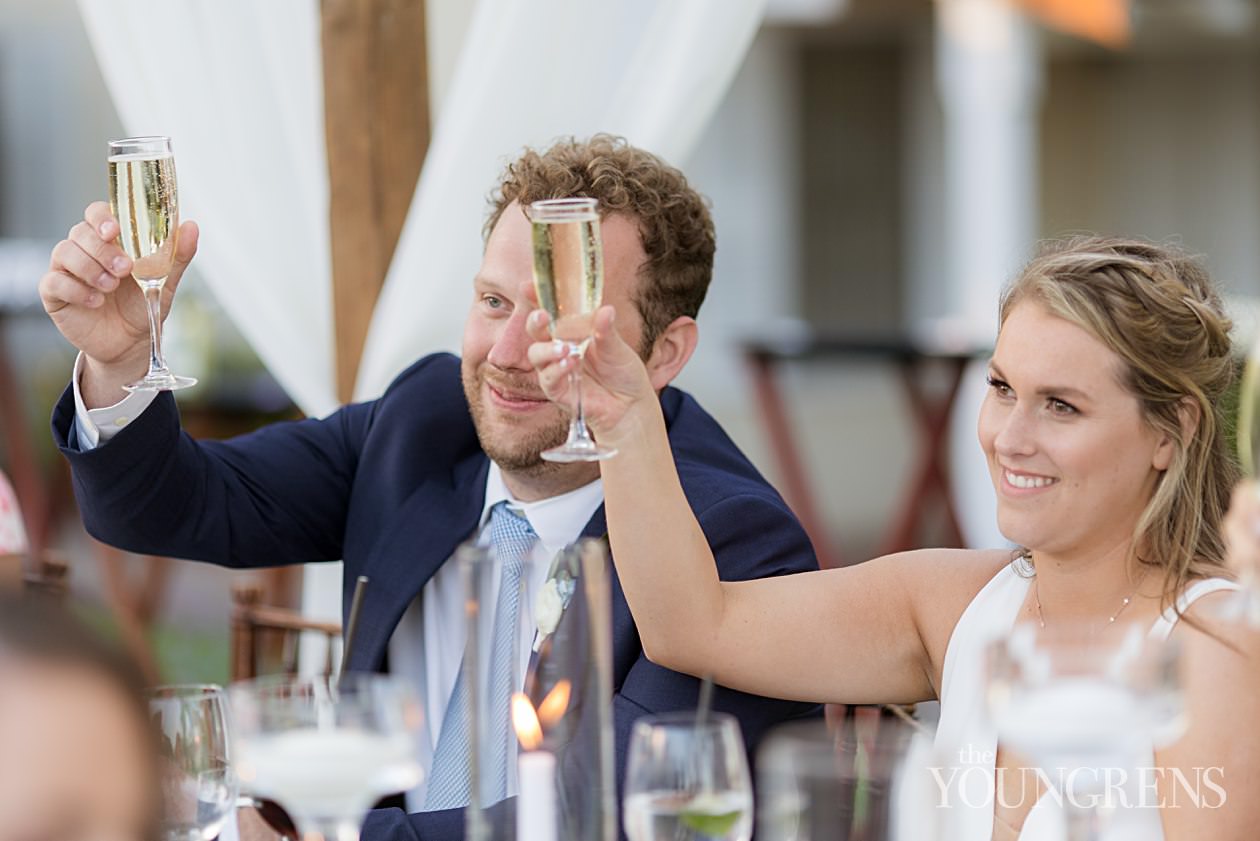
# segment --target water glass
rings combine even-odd
[[[226,698],[221,688],[213,685],[170,685],[153,688],[149,694],[150,717],[157,734],[160,754],[160,778],[163,801],[162,834],[167,841],[209,841],[217,836],[224,822],[235,808],[237,785],[231,761]]]
[[[736,720],[727,714],[713,713],[703,718],[695,713],[683,712],[643,717],[634,724],[627,763],[623,824],[630,841],[749,841],[752,832],[753,808],[751,781],[745,746]]]

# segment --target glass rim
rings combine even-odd
[[[585,221],[599,218],[599,203],[597,199],[589,197],[566,197],[534,201],[530,203],[527,209],[527,216],[534,222]]]
[[[361,686],[376,685],[406,685],[397,676],[378,672],[348,671],[343,674],[315,675],[280,674],[269,674],[233,681],[227,687],[228,693],[233,693],[255,689],[264,691],[292,687],[324,687],[337,692],[353,692]]]
[[[762,785],[772,778],[794,777],[798,779],[848,781],[866,778],[890,780],[897,774],[897,767],[915,748],[916,740],[933,740],[934,735],[930,729],[922,730],[899,717],[881,718],[869,725],[853,720],[834,723],[819,719],[791,721],[776,726],[767,731],[757,748],[755,766]],[[867,764],[863,770],[859,753],[859,746]]]
[[[209,683],[194,683],[163,684],[146,688],[145,693],[147,698],[152,700],[215,695],[225,695],[225,689],[221,685]]]
[[[676,710],[662,713],[655,713],[643,716],[634,721],[634,728],[652,728],[659,727],[667,729],[697,729],[698,710]],[[723,727],[734,725],[739,733],[738,720],[731,714],[723,712],[710,711],[703,726],[706,731]]]
[[[173,150],[170,138],[165,136],[146,136],[115,139],[107,141],[107,157],[111,160],[119,158],[164,159],[173,157]]]
[[[146,136],[139,136],[119,138],[107,141],[108,146],[137,145],[141,145],[155,143],[164,143],[169,144],[171,140],[170,136],[152,135]]]

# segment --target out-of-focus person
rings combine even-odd
[[[3,471],[0,471],[0,556],[25,554],[28,550],[28,543],[22,518],[15,491]]]
[[[64,610],[44,599],[0,593],[0,841],[148,841],[155,838],[160,803],[156,778],[156,754],[152,747],[140,674],[132,664]]]

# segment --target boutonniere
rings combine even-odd
[[[556,557],[546,581],[535,599],[534,611],[537,630],[533,651],[538,652],[544,640],[554,632],[576,589],[576,578],[569,569],[559,565],[560,556]]]

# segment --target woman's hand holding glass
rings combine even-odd
[[[572,399],[569,373],[575,365],[582,365],[582,397],[586,423],[600,443],[620,449],[632,440],[642,420],[659,415],[659,405],[644,362],[633,347],[625,341],[616,328],[616,314],[613,307],[605,305],[595,312],[592,339],[581,357],[574,355],[564,342],[552,340],[549,331],[550,318],[544,310],[536,309],[529,316],[526,329],[534,343],[529,350],[529,359],[539,374],[540,386],[549,400],[566,405]]]

